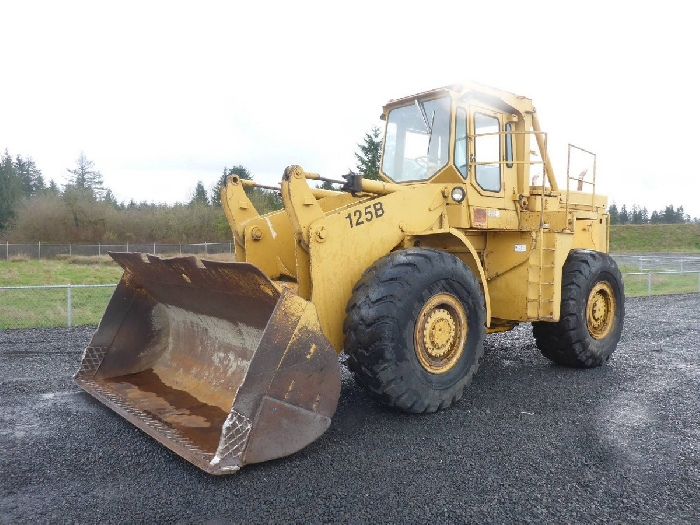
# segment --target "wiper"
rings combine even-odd
[[[415,104],[418,108],[420,112],[424,122],[427,131],[432,135],[432,122],[429,123],[426,111],[424,106],[422,102],[420,102],[416,97]],[[432,120],[434,119],[435,112],[433,112],[433,116]]]
[[[430,151],[430,147],[432,139],[434,119],[435,117],[435,111],[434,109],[429,123],[425,108],[422,102],[420,102],[416,97],[415,104],[421,113],[426,129],[429,135],[427,151],[426,155],[428,155]]]

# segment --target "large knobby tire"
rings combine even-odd
[[[454,255],[433,249],[412,248],[395,252],[380,259],[366,271],[355,287],[347,308],[347,316],[344,326],[344,349],[348,356],[348,365],[358,383],[382,403],[413,413],[433,412],[447,407],[459,399],[476,371],[482,354],[485,329],[484,299],[478,282],[468,267]]]
[[[543,322],[533,322],[533,333],[537,346],[545,357],[558,364],[583,368],[594,368],[608,361],[620,338],[623,327],[624,315],[624,287],[621,275],[616,263],[609,255],[591,250],[573,250],[569,254],[563,268],[561,310],[560,321],[555,323]]]

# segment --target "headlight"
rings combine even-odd
[[[457,203],[461,203],[465,198],[466,194],[464,188],[460,187],[456,187],[452,189],[451,194],[452,199]]]

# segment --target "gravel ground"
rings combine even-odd
[[[700,519],[700,322],[700,294],[628,299],[624,335],[610,364],[594,370],[574,370],[550,364],[536,351],[529,324],[507,333],[488,336],[482,366],[463,400],[447,411],[425,416],[404,415],[374,403],[355,385],[343,366],[343,388],[338,411],[328,432],[315,443],[289,458],[246,467],[234,476],[213,477],[193,467],[74,386],[70,380],[94,328],[0,331],[0,523],[76,523],[383,522],[603,522],[698,523]]]

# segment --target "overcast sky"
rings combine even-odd
[[[0,149],[34,159],[46,178],[61,184],[82,150],[120,200],[172,202],[187,200],[199,179],[210,189],[226,167],[244,164],[261,183],[276,183],[289,163],[334,178],[355,167],[357,144],[378,120],[382,105],[390,99],[469,79],[533,98],[544,130],[549,132],[549,148],[560,185],[564,184],[567,142],[597,152],[598,190],[619,204],[639,204],[653,210],[681,204],[687,213],[700,218],[700,171],[693,161],[697,156],[697,132],[686,106],[694,107],[699,93],[697,19],[693,2],[613,2],[464,1],[398,2],[268,2],[261,0],[246,2],[99,2],[0,0]]]

